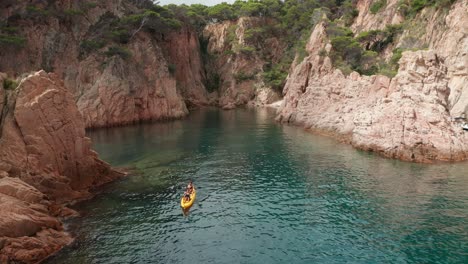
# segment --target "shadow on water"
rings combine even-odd
[[[339,144],[330,139],[309,134],[298,128],[276,124],[270,111],[240,109],[233,111],[203,110],[193,112],[186,120],[98,130],[89,133],[101,157],[116,166],[135,167],[138,173],[110,184],[94,199],[76,206],[84,217],[68,221],[67,226],[77,237],[76,242],[46,263],[286,263],[466,263],[468,252],[468,192],[467,163],[427,165],[407,163],[386,159]],[[197,187],[197,199],[189,211],[180,211],[180,198],[188,179],[192,179]]]

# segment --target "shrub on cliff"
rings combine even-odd
[[[326,31],[332,45],[332,49],[329,55],[334,65],[342,70],[346,74],[355,71],[365,75],[371,75],[379,73],[393,77],[398,68],[397,62],[391,61],[387,63],[379,57],[379,53],[385,50],[394,40],[396,36],[402,32],[402,25],[389,25],[383,30],[373,30],[362,32],[355,38],[353,32],[348,28],[340,26],[336,23],[329,21],[326,25]],[[397,52],[395,56],[398,56],[398,49]]]
[[[0,21],[0,47],[10,47],[19,48],[24,47],[26,43],[26,39],[18,35],[19,27],[17,27],[10,25],[6,22],[2,23]]]
[[[426,7],[445,8],[449,8],[452,4],[456,2],[456,0],[400,0],[398,7],[400,14],[406,17],[413,17],[420,11]]]
[[[357,36],[357,40],[363,45],[366,50],[372,50],[378,52],[383,51],[389,44],[393,43],[394,39],[396,35],[401,33],[403,28],[401,24],[396,25],[389,25],[383,30],[373,30],[362,32]]]
[[[285,83],[285,80],[288,74],[287,70],[288,68],[287,64],[276,64],[272,65],[272,63],[267,63],[264,67],[263,78],[266,85],[271,87],[276,90],[281,91],[281,90]]]
[[[331,43],[333,47],[333,51],[331,57],[336,60],[336,57],[339,57],[349,64],[353,69],[357,69],[360,63],[362,55],[362,49],[358,42],[352,37],[348,36],[339,36],[331,38]]]
[[[80,48],[79,57],[82,58],[88,54],[98,50],[104,47],[106,43],[104,41],[90,40],[83,40],[80,44]]]
[[[18,86],[18,82],[15,82],[17,81],[11,79],[5,78],[3,81],[3,88],[6,90],[13,90],[17,88]]]
[[[385,0],[379,0],[375,2],[370,6],[370,11],[372,14],[376,14],[378,12],[384,7],[387,5],[387,1]]]
[[[207,91],[211,93],[211,92],[218,91],[221,85],[222,81],[219,74],[218,73],[214,73],[211,75],[207,76],[206,80],[205,81],[205,87]]]
[[[168,70],[171,75],[174,76],[176,71],[176,65],[174,64],[168,64]]]
[[[176,29],[181,27],[181,22],[174,18],[174,14],[169,9],[157,6],[154,6],[151,10],[147,10],[142,13],[132,15],[125,17],[121,20],[123,24],[132,24],[154,32],[163,32],[172,29]]]
[[[44,9],[39,7],[28,5],[26,8],[25,18],[29,18],[44,17],[51,15],[51,14],[50,10]]]
[[[23,47],[26,43],[26,39],[22,37],[13,35],[10,35],[0,34],[0,47]]]
[[[238,53],[246,55],[250,55],[256,51],[256,48],[252,46],[246,45],[237,45],[234,49],[235,53],[237,51]]]
[[[118,28],[118,29],[111,31],[110,34],[111,38],[115,41],[122,44],[127,44],[129,41],[132,35],[129,31],[129,30],[122,28]]]
[[[124,59],[127,59],[131,57],[131,52],[126,48],[118,46],[112,46],[108,48],[108,49],[105,53],[106,56],[110,57],[115,56],[119,56]]]
[[[240,83],[244,81],[251,80],[255,79],[255,74],[249,74],[241,71],[235,74],[234,73],[234,78],[236,81],[236,83]]]

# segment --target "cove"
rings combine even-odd
[[[328,138],[310,134],[300,128],[281,125],[274,122],[274,113],[266,110],[241,109],[230,111],[207,109],[194,111],[187,119],[175,121],[97,130],[88,132],[101,158],[118,167],[135,167],[133,175],[109,184],[92,200],[79,204],[75,207],[83,216],[66,222],[67,228],[77,237],[75,242],[45,263],[465,263],[468,259],[468,163],[424,165],[395,161],[357,150]],[[189,179],[193,179],[197,192],[197,200],[187,216],[182,213],[179,203],[183,188]]]

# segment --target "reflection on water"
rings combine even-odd
[[[90,135],[101,157],[117,166],[136,167],[137,174],[111,184],[93,200],[77,205],[84,217],[70,221],[67,225],[77,236],[77,242],[47,262],[49,263],[339,263],[466,263],[468,259],[468,178],[466,174],[468,163],[428,165],[407,163],[383,158],[337,143],[330,139],[309,134],[298,128],[278,125],[273,120],[273,114],[266,111],[238,110],[233,111],[201,110],[193,113],[187,120],[92,131]],[[197,185],[197,199],[188,213],[181,212],[180,197],[189,178]]]

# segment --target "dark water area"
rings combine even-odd
[[[68,229],[77,236],[76,242],[45,263],[468,263],[468,163],[426,165],[395,161],[357,150],[328,138],[307,133],[300,128],[281,125],[274,122],[274,114],[265,110],[252,110],[240,109],[232,111],[204,110],[195,111],[186,119],[177,121],[99,130],[88,133],[101,157],[115,166],[136,168],[133,175],[109,184],[93,199],[75,206],[83,215],[66,223]],[[184,215],[180,207],[180,197],[189,179],[193,179],[197,192],[197,198],[188,215]]]

